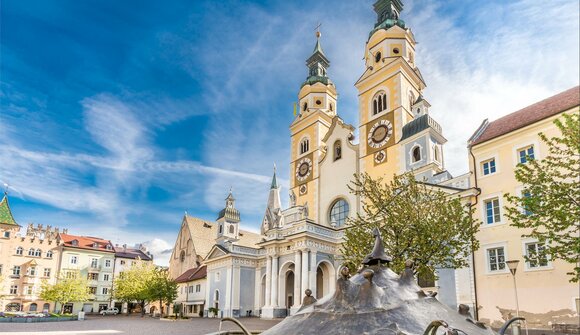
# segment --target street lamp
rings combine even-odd
[[[512,275],[514,284],[514,288],[516,304],[516,316],[519,317],[519,305],[517,291],[516,281],[515,276],[518,264],[519,264],[519,260],[511,260],[505,262],[507,265]]]

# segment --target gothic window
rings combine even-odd
[[[375,95],[373,99],[373,115],[379,114],[387,109],[387,96],[385,92],[381,91],[376,94]]]
[[[415,146],[412,151],[412,163],[415,163],[421,160],[421,151],[419,146]]]
[[[309,151],[309,140],[307,139],[303,139],[300,143],[300,154],[303,154]]]
[[[230,234],[234,234],[234,227],[235,226],[231,225],[229,227],[229,232]]]
[[[180,254],[180,262],[184,262],[185,260],[185,251],[182,250]]]
[[[337,140],[334,144],[334,151],[333,149],[334,155],[334,161],[338,160],[342,158],[342,151],[341,144],[340,140]]]
[[[333,203],[330,210],[329,217],[330,222],[331,226],[338,227],[343,226],[346,222],[349,215],[349,206],[345,199],[340,198]]]

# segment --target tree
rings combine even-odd
[[[150,287],[154,274],[155,269],[152,264],[142,263],[133,266],[128,270],[121,273],[120,276],[115,279],[113,292],[115,299],[127,303],[137,301],[141,307],[141,314],[144,315],[146,303],[151,301],[151,292]]]
[[[170,304],[174,302],[177,297],[178,293],[178,287],[177,283],[173,280],[169,278],[167,270],[163,269],[157,268],[154,272],[149,285],[150,295],[151,300],[159,301],[160,305],[160,311],[162,317],[163,315],[163,304]]]
[[[88,281],[84,276],[81,276],[80,271],[67,271],[60,274],[56,284],[49,284],[46,280],[42,282],[40,295],[41,299],[61,304],[60,314],[63,314],[65,304],[73,302],[81,302],[85,301],[89,298]]]
[[[434,278],[435,268],[460,268],[468,265],[468,256],[480,246],[474,237],[480,225],[472,219],[474,209],[462,204],[460,198],[443,192],[416,181],[413,175],[409,173],[395,177],[388,185],[380,178],[374,179],[365,173],[357,174],[349,187],[351,191],[362,199],[362,213],[358,213],[355,219],[349,219],[345,233],[345,241],[342,245],[341,250],[347,265],[354,269],[372,249],[374,241],[372,232],[375,227],[379,229],[385,245],[385,252],[393,258],[390,267],[399,274],[405,267],[405,260],[412,260],[415,274],[424,279]]]
[[[506,214],[513,226],[528,230],[522,236],[536,239],[544,246],[543,255],[525,255],[526,261],[532,261],[539,256],[548,256],[554,259],[560,259],[574,265],[573,271],[569,273],[571,282],[578,282],[580,278],[580,212],[580,116],[577,112],[570,116],[566,114],[553,122],[561,132],[560,136],[548,138],[543,132],[538,135],[548,148],[548,155],[543,159],[538,161],[529,156],[526,164],[518,164],[515,170],[515,179],[525,186],[521,196],[509,194],[505,194],[508,204],[506,208]]]

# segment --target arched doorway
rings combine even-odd
[[[294,286],[295,278],[294,273],[291,269],[286,273],[285,294],[285,306],[288,311],[288,315],[291,307],[293,306],[294,302]]]
[[[278,277],[278,292],[274,293],[278,295],[278,305],[285,308],[289,311],[292,306],[294,302],[294,286],[295,282],[294,267],[294,262],[289,261],[281,265]]]
[[[319,299],[323,297],[333,291],[334,289],[336,278],[334,267],[330,262],[326,261],[322,261],[317,265],[316,278],[316,298]]]
[[[262,275],[260,291],[259,302],[259,306],[262,307],[266,306],[267,304],[266,300],[265,302],[266,292],[266,274]]]

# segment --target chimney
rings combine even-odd
[[[127,244],[123,244],[123,251],[126,252],[127,246]]]

